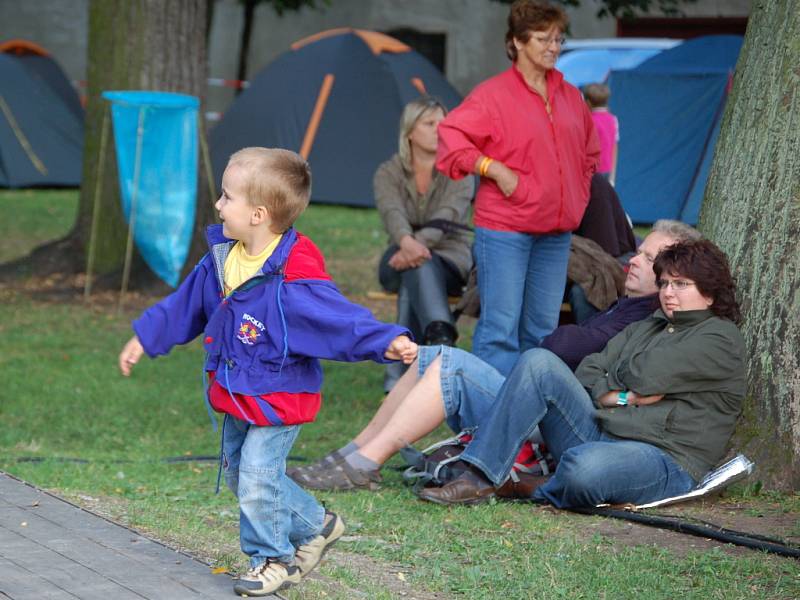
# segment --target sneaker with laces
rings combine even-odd
[[[327,549],[342,536],[345,530],[345,526],[342,519],[336,514],[327,510],[322,531],[308,543],[298,547],[295,556],[295,563],[300,572],[301,576],[305,576],[317,566]]]
[[[234,583],[234,593],[243,596],[264,596],[291,586],[301,581],[301,573],[297,566],[285,564],[276,560],[269,559],[263,563],[249,570]]]

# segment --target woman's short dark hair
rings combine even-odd
[[[516,61],[518,51],[514,45],[514,38],[526,44],[533,31],[545,31],[555,24],[562,33],[566,30],[569,20],[565,11],[559,6],[550,4],[542,0],[516,0],[511,6],[508,18],[508,30],[505,37],[506,53],[511,61]]]
[[[727,258],[717,246],[706,239],[679,242],[663,248],[656,257],[653,267],[657,280],[664,273],[674,276],[681,276],[692,280],[701,294],[713,300],[710,310],[718,317],[730,320],[738,324],[741,320],[740,309],[735,296],[736,289]]]

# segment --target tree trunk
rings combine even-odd
[[[237,72],[237,80],[240,82],[247,79],[247,68],[254,17],[255,7],[259,0],[244,0],[244,12]],[[236,95],[241,94],[242,88],[238,87],[236,90]]]
[[[738,449],[747,451],[757,462],[760,479],[777,487],[796,489],[800,486],[800,252],[800,0],[755,0],[726,110],[705,197],[700,228],[728,254],[736,277],[745,320],[743,330],[749,353],[749,387],[744,414],[735,439]]]
[[[123,262],[127,228],[121,209],[113,140],[109,123],[109,134],[104,155],[99,157],[101,130],[108,103],[99,96],[103,90],[152,90],[176,92],[203,97],[207,78],[206,34],[207,0],[93,0],[89,6],[88,87],[83,172],[78,215],[72,237],[77,240],[85,266],[91,228],[98,169],[103,160],[103,176],[100,185],[100,205],[95,254],[95,272],[100,274],[118,271]],[[201,162],[196,223],[205,224],[214,218],[214,211],[209,209],[209,191],[204,169]]]

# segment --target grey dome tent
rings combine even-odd
[[[396,152],[399,120],[403,106],[424,92],[437,97],[450,109],[460,103],[461,97],[429,61],[398,40],[376,32],[352,29],[334,29],[301,40],[252,78],[250,86],[239,95],[210,133],[210,148],[216,181],[220,181],[229,155],[246,146],[282,147],[297,151],[308,159],[313,173],[312,202],[373,207],[372,177],[378,166]]]
[[[39,186],[79,186],[81,177],[84,114],[77,95],[60,68],[44,49],[37,45],[23,40],[11,40],[0,45],[0,187],[19,188]]]

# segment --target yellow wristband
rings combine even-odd
[[[484,157],[480,165],[479,174],[483,177],[487,175],[489,167],[494,160],[488,157]]]

